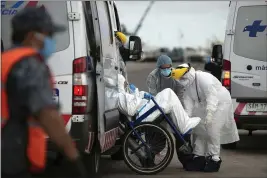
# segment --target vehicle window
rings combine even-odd
[[[113,44],[113,34],[111,18],[110,16],[109,5],[107,1],[99,1],[98,4],[98,11],[100,24],[101,36],[106,39],[110,39],[110,44]]]
[[[88,1],[87,1],[83,2],[83,4],[85,17],[86,31],[88,40],[92,46],[95,46],[95,37],[93,23],[91,19],[93,18],[92,16],[92,12],[90,2]]]
[[[59,1],[55,2],[49,1],[51,2],[25,1],[2,1],[1,4],[1,14],[2,12],[1,21],[1,34],[3,41],[3,42],[5,49],[10,48],[12,44],[11,43],[11,20],[14,15],[19,11],[28,6],[35,6],[40,7],[43,5],[45,9],[49,12],[56,24],[57,23],[63,25],[66,27],[66,31],[62,33],[59,33],[55,35],[56,45],[56,51],[61,51],[65,49],[69,46],[70,40],[69,32],[68,27],[69,26],[67,8],[67,3],[65,2],[61,2]]]
[[[112,23],[113,24],[112,27],[114,31],[117,31],[117,26],[116,21],[115,14],[113,6],[114,4],[111,3],[110,8],[111,13]]]
[[[252,6],[240,7],[238,11],[235,30],[234,46],[233,49],[234,53],[240,56],[261,61],[267,61],[267,51],[266,53],[267,45],[267,6],[261,5],[263,6]]]
[[[117,30],[120,31],[121,31],[121,29],[119,17],[116,5],[114,3],[114,9],[116,21]]]

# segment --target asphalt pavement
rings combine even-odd
[[[156,175],[147,177],[160,178],[252,178],[250,177],[259,178],[267,178],[267,131],[257,131],[253,132],[253,136],[248,136],[248,131],[239,131],[241,139],[236,150],[221,150],[222,165],[219,173],[214,173],[187,172],[182,169],[182,165],[178,162],[176,154],[175,154],[172,162],[164,171]],[[113,161],[108,158],[103,158],[101,161],[101,177],[106,178],[143,178],[146,176],[137,175],[126,166],[123,161]],[[127,65],[129,82],[135,84],[140,90],[147,91],[146,83],[145,83],[147,75],[153,70],[156,64],[152,62],[147,63],[145,62],[141,63],[137,62],[128,62]],[[50,167],[42,177],[48,178],[57,178],[61,177],[67,178],[76,177],[72,175],[73,166],[65,162],[59,166]],[[192,66],[199,70],[203,70],[203,63],[194,63]]]

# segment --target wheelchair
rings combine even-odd
[[[192,155],[192,148],[189,142],[185,140],[185,138],[191,130],[184,134],[185,135],[181,134],[172,121],[163,111],[154,99],[153,96],[148,102],[152,101],[155,105],[145,113],[139,117],[134,117],[129,119],[125,119],[120,123],[123,123],[121,129],[124,132],[122,142],[122,148],[124,160],[125,164],[132,170],[138,174],[147,175],[151,175],[156,174],[164,170],[170,163],[173,157],[175,147],[174,142],[172,136],[169,131],[162,126],[163,121],[166,121],[170,127],[176,140],[176,148],[177,154],[179,159],[182,163]],[[159,117],[152,122],[142,122],[151,114],[158,109],[161,113],[160,117]]]

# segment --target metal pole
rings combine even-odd
[[[142,25],[144,20],[152,6],[155,2],[156,1],[150,1],[150,3],[146,9],[137,26],[133,34],[134,35],[136,35],[140,29]]]

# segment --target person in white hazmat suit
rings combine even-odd
[[[128,50],[127,52],[128,47],[127,45],[129,44],[127,36],[123,33],[119,31],[116,31],[115,33],[116,45],[116,49],[119,60],[120,72],[125,78],[127,82],[128,80],[126,68],[125,61],[127,61],[128,55]]]
[[[188,113],[189,117],[197,116],[202,118],[201,123],[193,130],[192,142],[194,158],[185,166],[186,170],[191,171],[218,172],[221,164],[220,149],[221,144],[226,144],[239,141],[238,131],[234,120],[232,100],[229,91],[224,87],[223,87],[218,79],[209,73],[200,71],[195,71],[195,69],[188,64],[183,64],[172,70],[172,78],[178,81],[183,88],[181,88],[183,97],[182,98],[185,110]]]
[[[139,117],[155,105],[152,100],[148,101],[152,95],[143,91],[139,91],[133,84],[128,85],[124,77],[120,74],[118,74],[118,87],[119,91],[118,96],[118,107],[119,111],[127,116],[135,116],[140,108],[143,108],[139,114]],[[166,114],[170,114],[171,119],[180,132],[183,134],[187,133],[190,130],[196,127],[199,123],[201,119],[198,117],[194,117],[190,118],[184,110],[182,105],[180,101],[176,95],[171,89],[167,88],[157,94],[154,98],[155,100]],[[161,114],[159,110],[149,115],[144,121],[148,122],[153,121]],[[130,92],[127,92],[127,88],[129,88]]]

